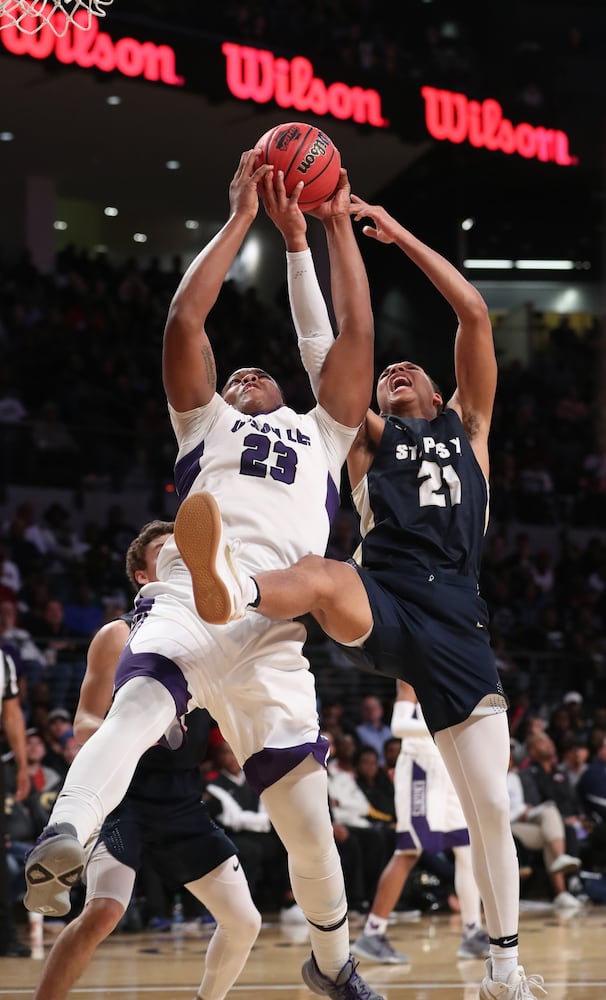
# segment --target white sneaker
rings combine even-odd
[[[549,869],[550,873],[571,873],[579,870],[582,865],[581,859],[563,853],[553,861]]]
[[[543,987],[544,980],[542,976],[534,975],[527,977],[523,966],[518,966],[510,975],[506,983],[494,981],[491,977],[492,968],[490,958],[486,962],[487,973],[480,986],[479,1000],[536,1000],[537,994],[532,991],[537,990],[544,995],[548,993]]]
[[[218,506],[213,496],[205,491],[188,496],[180,506],[175,520],[174,531],[175,542],[191,575],[195,605],[200,617],[209,624],[225,624],[230,621],[244,617],[248,606],[244,595],[246,578],[239,567],[228,542],[224,539],[222,522]]]
[[[563,891],[554,898],[553,905],[559,909],[579,909],[582,904],[574,895],[567,891]]]

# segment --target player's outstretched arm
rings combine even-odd
[[[86,671],[81,687],[79,699],[74,719],[74,735],[78,743],[83,744],[99,728],[111,706],[116,666],[129,634],[129,625],[124,621],[119,619],[106,624],[95,634],[88,648]]]
[[[334,335],[326,303],[320,288],[307,238],[307,221],[298,203],[304,182],[297,184],[290,197],[286,195],[282,170],[273,174],[267,174],[260,186],[260,194],[265,210],[282,235],[286,246],[288,294],[293,322],[297,335],[297,340],[302,363],[309,377],[312,390],[317,400],[321,373],[325,359],[334,342]]]
[[[228,220],[219,232],[197,256],[186,271],[171,301],[163,340],[163,378],[165,391],[169,402],[180,413],[208,403],[216,390],[216,372],[213,352],[205,330],[205,322],[218,297],[225,278],[257,213],[259,201],[257,188],[264,175],[274,169],[266,164],[256,169],[257,151],[249,150],[243,153],[229,190],[230,214]]]
[[[481,295],[457,268],[436,251],[422,242],[400,224],[382,206],[372,206],[353,195],[351,211],[357,221],[367,218],[371,219],[374,225],[363,225],[364,235],[384,243],[395,243],[425,274],[452,307],[459,321],[455,343],[455,369],[457,389],[448,404],[458,410],[475,449],[483,451],[482,441],[487,441],[496,387],[497,369],[491,323],[486,303]]]
[[[322,221],[326,232],[331,274],[331,292],[338,332],[336,340],[327,357],[322,370],[318,398],[323,407],[339,422],[348,426],[358,426],[364,419],[372,398],[374,371],[374,323],[367,275],[351,221],[350,186],[346,170],[342,168],[339,183],[334,195],[311,213]]]

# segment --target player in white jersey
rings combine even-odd
[[[302,654],[304,627],[291,621],[274,623],[255,615],[222,629],[203,623],[194,607],[191,577],[171,541],[157,566],[158,581],[142,589],[137,608],[139,617],[118,666],[115,699],[106,719],[76,757],[43,835],[26,864],[27,907],[42,912],[67,912],[70,886],[80,876],[84,862],[82,844],[123,796],[140,755],[165,733],[174,737],[174,720],[196,705],[208,708],[261,798],[288,853],[292,890],[309,923],[312,955],[301,970],[308,987],[331,997],[378,999],[359,976],[350,950],[344,882],[329,815],[325,760],[328,746],[319,734],[313,678]],[[229,508],[228,516],[251,551],[247,557],[250,571],[282,567],[305,552],[325,552],[331,513],[338,503],[339,471],[371,400],[373,372],[373,324],[367,278],[350,220],[350,189],[344,169],[335,196],[315,211],[325,227],[331,270],[331,287],[338,332],[314,387],[319,404],[306,417],[287,410],[278,384],[265,371],[252,366],[235,371],[217,396],[214,357],[204,326],[226,276],[257,213],[260,188],[266,210],[281,231],[286,244],[289,293],[300,320],[297,331],[305,366],[314,356],[315,331],[325,328],[328,313],[316,279],[306,236],[306,221],[297,204],[301,186],[287,199],[281,174],[273,181],[269,164],[256,168],[257,150],[245,151],[230,186],[230,216],[225,225],[188,268],[171,303],[163,343],[163,379],[179,447],[175,473],[179,496],[195,499],[198,490],[218,490]],[[178,546],[214,544],[211,525],[197,521],[194,508],[192,519],[178,522],[175,529]]]
[[[457,954],[459,958],[487,958],[489,953],[488,937],[481,927],[480,912],[480,895],[473,876],[469,834],[460,803],[441,756],[430,733],[412,686],[398,679],[391,726],[393,734],[402,738],[402,743],[395,770],[396,843],[394,853],[380,877],[374,899],[363,930],[351,948],[355,955],[386,964],[401,964],[409,961],[408,956],[395,950],[386,937],[388,919],[401,894],[407,879],[424,850],[432,854],[452,848],[455,864],[455,891],[459,901],[464,932]]]

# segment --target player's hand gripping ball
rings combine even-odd
[[[340,153],[328,135],[315,126],[298,122],[292,122],[274,126],[261,137],[257,144],[262,150],[258,164],[268,163],[283,171],[286,192],[289,197],[299,181],[304,181],[304,187],[299,198],[299,206],[304,211],[310,211],[329,199],[333,194],[339,181],[341,164]]]

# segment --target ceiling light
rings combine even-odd
[[[575,267],[573,260],[556,260],[538,259],[534,260],[528,259],[515,260],[515,268],[523,270],[571,270]]]
[[[181,165],[179,160],[168,160],[165,165],[167,169],[172,170],[179,170]]]
[[[109,217],[115,217],[119,214],[117,208],[110,206],[104,207],[104,214]]]
[[[68,226],[67,222],[63,220],[55,220],[52,227],[56,230],[63,231],[67,230]]]
[[[506,270],[514,268],[514,263],[512,260],[500,259],[465,259],[463,263],[464,268],[469,269],[491,269],[495,270],[500,269]]]
[[[0,141],[7,142],[11,142],[14,138],[14,133],[7,131],[2,131],[0,134]]]
[[[139,243],[146,243],[148,238],[146,234],[137,232],[133,236],[133,241]]]
[[[192,219],[188,219],[185,223],[185,228],[191,230],[197,230],[199,227],[199,221]]]
[[[464,231],[468,231],[472,229],[475,224],[475,220],[471,217],[468,217],[461,222],[461,229]]]
[[[122,98],[118,95],[111,95],[106,98],[106,103],[111,106],[116,106],[122,104]]]

